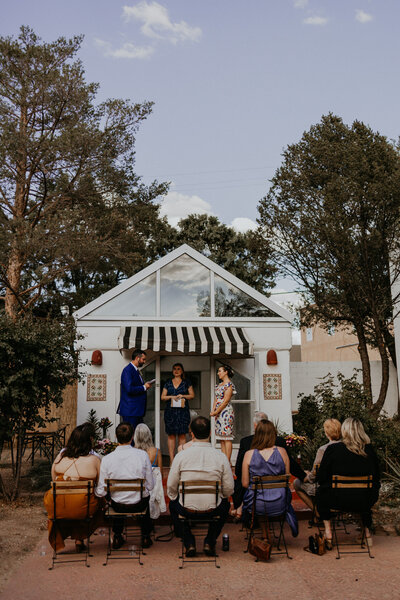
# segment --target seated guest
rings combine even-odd
[[[137,479],[145,479],[143,498],[140,500],[140,492],[132,491],[115,492],[110,500],[112,508],[117,512],[139,512],[147,510],[141,521],[142,545],[145,549],[153,545],[150,536],[152,526],[149,513],[149,506],[150,492],[154,486],[151,464],[147,453],[131,446],[133,435],[133,426],[129,423],[122,422],[116,427],[116,436],[119,445],[113,452],[105,456],[102,461],[96,495],[103,497],[107,492],[105,479],[114,479],[128,480]],[[113,548],[118,550],[126,541],[122,534],[124,525],[124,518],[114,517],[113,522]]]
[[[242,511],[241,507],[245,491],[242,485],[242,465],[245,454],[252,446],[254,435],[244,437],[240,441],[240,445],[235,466],[235,474],[236,478],[235,483],[235,490],[233,496],[233,503],[236,510],[231,513],[240,518]],[[289,454],[290,469],[290,473],[301,481],[303,481],[306,475],[306,473],[297,462]],[[254,414],[253,424],[255,430],[259,422],[263,419],[268,420],[267,416],[264,412],[258,411]],[[275,442],[276,446],[281,447],[286,449],[285,439],[278,435]]]
[[[142,423],[136,426],[134,437],[134,444],[135,448],[146,451],[149,457],[151,464],[154,482],[154,486],[150,493],[150,503],[149,501],[150,518],[154,520],[160,516],[160,513],[166,511],[166,507],[162,482],[162,455],[160,450],[154,446],[151,432],[149,428],[146,424]]]
[[[250,488],[255,476],[262,476],[290,474],[290,464],[288,454],[284,448],[279,447],[275,444],[277,435],[275,427],[272,422],[262,419],[257,425],[252,443],[252,447],[244,456],[242,467],[242,485],[246,490],[244,495],[243,504],[244,521],[246,526],[250,526],[254,495],[254,491]],[[257,491],[256,504],[256,515],[266,514],[271,517],[280,515],[286,511],[286,519],[290,526],[294,536],[298,535],[298,524],[291,502],[291,493],[289,489],[280,488],[264,489]]]
[[[179,519],[179,515],[192,516],[196,511],[196,518],[202,518],[206,519],[217,514],[220,518],[216,523],[210,522],[207,534],[204,541],[204,552],[209,556],[214,556],[216,541],[221,531],[229,513],[229,504],[228,497],[233,493],[234,485],[231,467],[227,458],[223,453],[212,446],[210,440],[211,424],[208,418],[198,416],[191,422],[191,429],[193,437],[193,445],[176,455],[172,464],[167,483],[167,491],[170,501],[169,508],[175,531],[178,535],[182,533],[182,524]],[[190,494],[185,499],[185,507],[180,503],[179,494],[179,482],[193,480],[221,481],[220,496],[216,505],[215,494]],[[184,527],[184,544],[187,557],[195,556],[196,552],[195,539],[189,527]]]
[[[316,498],[318,511],[325,524],[325,538],[327,547],[332,548],[331,514],[330,509],[336,509],[351,512],[361,513],[362,521],[364,525],[368,544],[372,546],[372,540],[370,530],[372,520],[371,509],[378,499],[380,484],[380,476],[378,460],[362,424],[357,418],[347,418],[342,425],[342,441],[331,445],[325,450],[317,475],[317,481],[319,485]],[[373,487],[369,491],[361,488],[349,489],[332,489],[332,475],[355,476],[373,475]]]
[[[100,459],[91,453],[93,440],[91,436],[93,430],[84,423],[73,430],[68,440],[66,447],[60,451],[52,466],[51,473],[53,481],[90,481],[97,482],[100,469]],[[87,536],[87,524],[76,520],[85,518],[87,514],[87,494],[71,494],[57,496],[56,515],[60,518],[69,520],[57,523],[56,529],[52,520],[48,521],[49,537],[49,542],[56,551],[62,550],[65,546],[64,541],[68,536],[75,540],[76,550],[80,552],[86,549],[83,541]],[[93,494],[90,498],[90,516],[96,515],[90,522],[91,529],[90,534],[97,528],[101,514],[101,508],[102,504]],[[51,489],[44,495],[44,503],[50,519],[54,517],[54,506],[53,493]]]
[[[325,434],[329,442],[318,448],[311,472],[308,472],[302,483],[301,479],[294,479],[293,486],[298,495],[309,508],[314,509],[313,499],[316,494],[316,472],[320,464],[325,451],[327,447],[340,441],[341,437],[341,423],[336,419],[328,419],[324,422],[323,426]]]

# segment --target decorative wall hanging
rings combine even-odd
[[[282,400],[282,374],[263,374],[263,391],[265,400]]]
[[[107,374],[99,374],[101,375],[90,374],[87,378],[87,401],[106,401],[106,382]]]

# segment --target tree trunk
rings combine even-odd
[[[27,185],[26,180],[27,168],[26,132],[27,124],[27,108],[25,103],[22,102],[19,123],[19,135],[18,140],[19,144],[18,157],[16,164],[16,181],[13,218],[14,234],[7,267],[7,284],[5,296],[5,311],[11,318],[15,320],[21,307],[19,295],[20,293],[21,275],[24,262],[22,249],[24,241],[24,219],[26,216],[27,194]]]
[[[22,268],[22,261],[21,252],[19,252],[18,248],[14,246],[10,253],[10,255],[7,272],[7,277],[8,283],[5,294],[5,308],[6,314],[14,320],[16,319],[20,308],[20,304],[18,296],[20,289],[21,274]]]
[[[397,361],[394,335],[390,332],[385,324],[382,328],[382,331],[385,343],[393,363],[397,370]]]
[[[25,428],[20,427],[17,434],[17,446],[16,461],[15,465],[16,471],[14,480],[13,484],[13,488],[11,493],[10,500],[13,501],[18,497],[21,475],[22,461],[22,457],[23,443],[25,435]]]
[[[362,323],[354,323],[359,343],[358,344],[358,349],[360,356],[362,367],[363,385],[364,391],[368,398],[368,402],[367,406],[370,410],[373,404],[372,393],[371,373],[370,362],[368,354],[368,349],[365,337],[364,329]]]
[[[378,344],[378,348],[381,359],[381,384],[378,399],[373,405],[371,412],[375,417],[378,417],[385,403],[389,381],[389,360],[385,344],[379,322],[379,320],[375,314],[374,319],[374,323],[375,333]]]

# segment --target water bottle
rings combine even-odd
[[[222,539],[222,550],[225,551],[229,551],[229,535],[226,533],[224,533]]]

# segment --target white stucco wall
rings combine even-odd
[[[359,361],[352,362],[348,361],[344,362],[334,361],[336,362],[302,362],[290,363],[291,396],[292,410],[297,410],[298,404],[298,394],[303,393],[307,395],[313,392],[315,386],[329,373],[335,376],[339,372],[343,373],[346,378],[352,377],[355,368],[360,370],[361,366]],[[387,414],[391,416],[397,412],[398,402],[398,394],[397,371],[391,362],[390,365],[390,373],[389,386],[384,408]],[[375,401],[379,394],[381,375],[381,365],[380,361],[371,361],[372,390]],[[357,380],[362,381],[362,375],[359,371]]]
[[[99,418],[108,416],[114,424],[116,420],[116,410],[119,400],[120,375],[123,368],[128,362],[126,354],[122,355],[119,351],[117,342],[121,326],[138,325],[150,325],[149,321],[141,323],[128,321],[110,322],[90,321],[80,320],[78,324],[78,330],[85,337],[79,342],[82,348],[81,358],[89,363],[82,369],[85,374],[82,381],[78,386],[78,398],[77,419],[78,423],[85,421],[89,412],[93,407]],[[233,326],[242,327],[250,341],[254,344],[255,367],[254,382],[255,408],[265,411],[272,420],[279,422],[279,426],[286,431],[292,431],[290,370],[289,353],[291,346],[291,332],[289,323],[257,322],[253,323],[247,322],[233,323],[229,320],[222,322],[204,322],[200,325],[216,326]],[[107,374],[107,401],[87,402],[86,374]],[[263,374],[281,374],[282,380],[282,400],[264,400],[263,393]],[[276,350],[278,359],[278,365],[269,367],[266,363],[266,357],[267,351],[272,348]],[[102,350],[103,364],[99,366],[89,364],[94,350]],[[182,323],[164,321],[150,324],[166,326],[172,325],[182,325]],[[185,323],[185,325],[199,326],[199,322]]]

